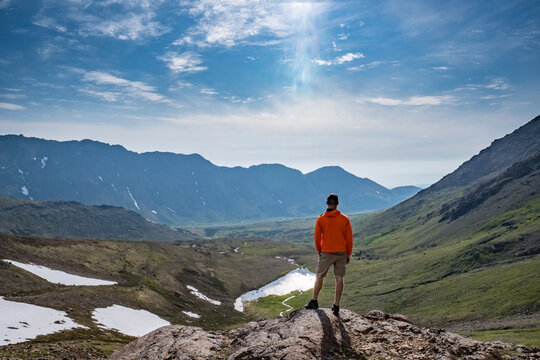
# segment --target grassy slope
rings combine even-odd
[[[236,312],[233,308],[234,299],[246,291],[262,286],[294,268],[290,263],[274,256],[285,256],[295,258],[301,265],[304,257],[312,251],[309,247],[299,244],[273,243],[257,240],[217,240],[210,242],[180,244],[116,241],[102,241],[28,238],[15,236],[0,235],[0,258],[36,263],[80,275],[115,280],[120,284],[113,286],[64,286],[50,283],[30,273],[4,262],[0,262],[0,295],[9,300],[20,301],[67,311],[69,316],[91,329],[64,331],[61,335],[55,334],[41,337],[32,343],[39,344],[75,340],[73,346],[84,347],[88,340],[96,343],[94,347],[109,352],[131,339],[113,332],[100,331],[90,317],[94,308],[119,304],[130,307],[146,309],[173,323],[195,325],[210,329],[220,329],[238,326],[253,319],[252,314]],[[222,301],[222,305],[215,306],[190,294],[187,285],[193,285],[210,298]],[[181,310],[192,311],[203,315],[201,319],[188,318]],[[11,352],[22,351],[26,345],[14,345],[9,347]],[[240,253],[234,252],[235,247],[240,247]],[[31,347],[39,352],[40,345]]]
[[[471,322],[476,321],[476,329],[515,328],[504,333],[495,331],[471,332],[479,338],[510,339],[517,342],[531,343],[529,338],[540,318],[540,257],[539,253],[540,235],[540,199],[538,195],[538,176],[510,181],[481,205],[469,211],[467,215],[452,221],[441,221],[441,206],[471,191],[463,187],[439,192],[431,201],[412,199],[414,212],[408,213],[409,209],[396,209],[391,217],[384,213],[354,220],[355,240],[355,258],[348,267],[348,273],[342,306],[361,313],[376,308],[391,312],[405,313],[418,323],[431,326],[440,326],[463,332]],[[265,315],[276,315],[285,308],[281,303],[285,296],[262,299],[253,305],[250,310]],[[320,297],[321,306],[330,306],[333,301],[333,279],[329,277]],[[300,308],[310,297],[309,293],[300,295],[287,303]]]

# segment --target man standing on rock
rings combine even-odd
[[[350,261],[353,240],[351,224],[348,217],[336,209],[339,203],[337,195],[332,193],[327,198],[327,209],[325,213],[318,217],[315,227],[315,245],[319,255],[315,284],[313,290],[313,297],[305,307],[307,309],[318,309],[318,296],[323,284],[324,278],[332,264],[334,267],[334,273],[336,285],[335,292],[335,299],[332,307],[332,311],[337,317],[339,314],[339,305],[344,286],[345,267]]]

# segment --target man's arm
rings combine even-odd
[[[315,227],[314,236],[315,245],[318,253],[320,254],[321,252],[322,245],[321,240],[322,230],[320,224],[319,219],[317,219]]]
[[[348,264],[350,260],[350,256],[352,253],[353,238],[352,229],[350,222],[351,221],[347,221],[346,238],[346,246],[347,258],[347,262]]]

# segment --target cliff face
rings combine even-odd
[[[309,310],[302,310],[293,311],[287,318],[265,319],[249,323],[242,328],[226,331],[207,332],[197,327],[176,325],[164,327],[148,334],[129,344],[111,356],[112,360],[127,359],[285,359],[291,360],[320,359],[493,359],[525,359],[540,358],[540,349],[497,342],[480,342],[440,329],[423,328],[413,325],[405,315],[391,315],[375,310],[363,316],[347,310],[342,310],[339,318],[334,316],[329,309]]]

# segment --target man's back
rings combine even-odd
[[[352,230],[349,218],[338,210],[334,209],[335,210],[328,211],[318,217],[315,228],[315,244],[319,253],[322,252],[346,252],[349,256],[352,252]]]

